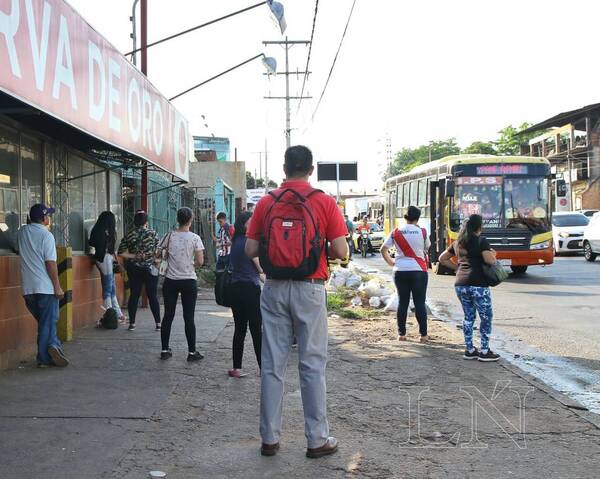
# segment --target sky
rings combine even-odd
[[[385,166],[385,141],[390,137],[393,151],[455,136],[462,147],[476,140],[493,140],[505,125],[540,121],[558,113],[600,101],[600,65],[594,51],[600,3],[594,0],[411,0],[358,0],[333,73],[319,109],[315,111],[354,0],[320,0],[307,82],[305,94],[313,97],[302,102],[292,101],[292,144],[306,144],[313,152],[316,161],[358,161],[359,181],[342,184],[343,193],[370,191],[382,188],[381,174]],[[285,145],[285,101],[263,99],[267,95],[282,96],[285,91],[285,77],[266,77],[260,61],[254,61],[172,102],[189,119],[193,135],[227,136],[250,172],[260,172],[258,151],[264,151],[267,141],[268,177],[280,182]],[[284,39],[265,5],[154,47],[148,50],[148,79],[168,98],[261,52],[278,60],[279,71],[285,68],[284,48],[276,45],[264,46],[262,41]],[[150,42],[251,5],[254,0],[148,0],[148,34]],[[68,0],[71,5],[100,33],[123,52],[131,51],[131,0]],[[284,5],[289,40],[308,40],[311,33],[315,0],[280,0]],[[309,48],[297,44],[289,50],[290,70],[304,71]],[[291,95],[300,94],[303,75],[290,76]],[[334,193],[336,186],[326,182],[320,186]]]

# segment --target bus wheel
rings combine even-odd
[[[527,271],[528,267],[529,266],[511,266],[511,269],[514,275],[523,275]]]

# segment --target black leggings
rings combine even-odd
[[[406,336],[406,322],[411,293],[414,303],[416,316],[419,326],[419,331],[422,337],[427,335],[427,311],[425,303],[428,280],[428,273],[421,271],[396,271],[394,278],[395,284],[398,292],[399,302],[397,313],[397,322],[399,335]]]
[[[179,294],[181,294],[183,310],[183,317],[185,325],[185,333],[188,345],[188,351],[192,353],[196,351],[196,329],[194,320],[195,312],[195,307],[198,293],[196,280],[190,279],[176,280],[165,278],[163,286],[164,309],[165,309],[162,325],[161,334],[162,350],[168,350],[172,323],[174,318]]]
[[[129,320],[131,324],[135,324],[136,315],[141,292],[144,285],[145,287],[149,304],[155,323],[160,324],[160,308],[157,291],[158,281],[158,276],[153,276],[150,272],[150,268],[141,268],[128,261],[126,268],[129,281],[130,293],[128,304],[128,308]]]
[[[260,307],[260,299],[261,291],[260,286],[250,282],[234,282],[235,290],[235,297],[232,306],[232,310],[234,318],[235,328],[233,339],[233,369],[242,369],[242,361],[244,348],[244,344],[248,326],[249,324],[254,350],[259,367],[260,368],[261,362],[261,355],[262,321]]]

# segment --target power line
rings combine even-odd
[[[333,72],[338,57],[344,40],[346,35],[351,18],[356,4],[357,0],[354,0],[347,20],[346,25],[344,30],[335,56],[333,60],[332,65],[325,84],[316,107],[314,111],[311,120],[313,122],[318,110],[325,93]]]
[[[296,114],[298,114],[302,102],[302,98],[304,93],[305,87],[309,72],[309,65],[311,57],[312,48],[318,9],[319,0],[316,0],[315,3],[314,13],[309,47],[303,82],[300,96],[301,98],[298,104]]]

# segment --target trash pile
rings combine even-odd
[[[347,268],[335,268],[332,272],[328,285],[328,289],[335,292],[341,289],[354,291],[356,293],[351,302],[352,307],[369,307],[375,309],[379,309],[383,308],[384,311],[396,311],[398,307],[398,299],[394,286],[391,281],[387,281],[381,278],[374,277],[369,274],[371,271],[363,268],[351,262]]]

